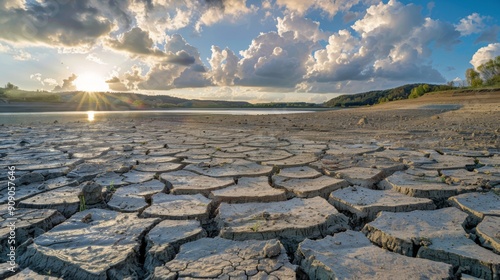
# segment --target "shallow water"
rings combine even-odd
[[[326,109],[191,109],[182,109],[184,110],[132,111],[104,111],[72,112],[40,112],[18,113],[0,113],[0,124],[28,124],[60,122],[93,122],[106,121],[116,119],[125,120],[130,119],[165,118],[169,118],[177,116],[190,115],[264,115],[285,114],[308,113],[319,111],[323,111]]]

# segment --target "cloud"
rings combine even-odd
[[[426,8],[427,6],[427,9],[428,11],[430,15],[435,7],[435,2],[431,1],[432,2],[428,2]]]
[[[154,62],[147,73],[137,85],[139,89],[154,90],[166,90],[175,88],[207,86],[212,84],[206,74],[206,70],[201,60],[199,51],[194,47],[187,43],[185,39],[178,33],[168,37],[164,46],[164,51],[169,54],[165,59],[153,61]]]
[[[0,53],[6,53],[10,51],[11,49],[9,46],[5,45],[4,45],[0,43]]]
[[[0,53],[5,53],[11,55],[14,60],[22,61],[35,60],[30,53],[22,49],[11,47],[13,46],[8,45],[4,45],[0,43]]]
[[[253,5],[247,8],[246,0],[206,0],[205,3],[204,8],[199,19],[198,20],[195,25],[195,29],[199,32],[201,32],[203,26],[209,26],[221,21],[226,20],[235,21],[243,16],[255,11],[258,9]]]
[[[120,35],[118,39],[110,40],[108,41],[109,46],[117,50],[124,51],[130,54],[135,55],[144,55],[163,56],[166,54],[157,48],[153,48],[153,40],[149,36],[149,32],[145,31],[138,27],[131,28],[131,30]]]
[[[13,5],[14,1],[10,1],[0,9],[0,17],[2,20],[2,27],[0,30],[0,38],[13,42],[25,42],[33,44],[42,43],[51,46],[65,46],[72,47],[82,45],[90,45],[95,43],[99,38],[108,34],[113,28],[114,24],[108,19],[94,6],[90,0],[83,0],[81,1],[26,1],[24,5]]]
[[[94,54],[95,53],[91,53],[86,56],[86,60],[88,60],[96,63],[102,65],[107,65],[107,63],[103,62],[102,59],[101,59]]]
[[[500,55],[500,43],[493,43],[488,45],[477,50],[475,54],[473,55],[471,60],[470,62],[474,67],[476,69],[482,64],[483,64],[496,57]]]
[[[109,89],[115,91],[127,91],[130,89],[117,77],[115,76],[110,79],[105,81],[108,85]]]
[[[420,6],[407,5],[391,0],[387,4],[381,3],[369,7],[364,17],[352,24],[353,33],[346,29],[331,35],[325,48],[315,52],[313,56],[313,62],[309,64],[305,82],[297,86],[298,90],[306,91],[319,90],[334,90],[343,91],[354,90],[364,87],[359,84],[368,81],[378,81],[382,84],[393,84],[397,81],[412,82],[412,81],[445,82],[444,77],[436,70],[432,68],[429,58],[432,52],[430,46],[433,42],[438,47],[449,48],[458,43],[459,34],[451,24],[422,17]],[[318,83],[325,83],[331,87],[323,87]]]
[[[483,21],[489,17],[482,16],[477,13],[473,13],[465,18],[461,19],[459,23],[460,24],[455,25],[456,29],[456,30],[460,32],[462,36],[465,36],[477,33],[479,33],[485,28],[485,24]]]
[[[132,66],[131,70],[126,72],[125,74],[124,83],[130,91],[131,90],[136,90],[140,87],[138,86],[143,80],[144,82],[144,78],[141,74],[142,70],[139,66],[135,65],[133,66]]]
[[[43,78],[41,73],[30,74],[30,79],[32,79],[38,81],[43,86],[57,86],[57,82],[55,79],[49,78]]]
[[[493,43],[498,41],[498,37],[500,33],[500,26],[496,25],[495,25],[483,31],[480,35],[475,41],[476,44],[482,42]]]
[[[223,50],[216,46],[211,47],[212,54],[209,62],[211,69],[210,73],[210,77],[213,83],[221,86],[234,85],[234,81],[236,77],[238,70],[238,65],[239,59],[228,47]]]
[[[76,91],[77,89],[75,85],[72,83],[77,79],[77,75],[73,74],[71,76],[66,79],[63,79],[63,83],[62,85],[58,85],[52,90],[56,92],[61,91]]]
[[[236,85],[255,86],[286,87],[293,87],[302,80],[307,71],[306,65],[311,58],[311,53],[322,46],[316,41],[326,36],[319,28],[319,23],[290,14],[278,19],[277,28],[279,32],[270,32],[261,34],[256,38],[252,42],[248,49],[240,52],[242,58],[239,62],[238,67],[238,78],[234,80]],[[313,34],[312,40],[308,40],[303,34]],[[298,22],[303,24],[294,24]]]
[[[27,52],[23,50],[18,50],[16,54],[13,55],[13,59],[15,60],[22,61],[32,60],[33,59],[30,53]]]

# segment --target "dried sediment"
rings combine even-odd
[[[37,237],[27,250],[20,260],[21,264],[29,267],[36,271],[50,271],[64,278],[79,279],[123,279],[129,277],[141,278],[142,272],[138,261],[141,237],[159,221],[155,219],[142,219],[133,214],[128,214],[100,209],[90,209],[76,214],[66,221],[42,235]]]
[[[467,219],[467,214],[453,207],[436,210],[424,211],[419,210],[405,213],[398,213],[382,212],[374,221],[367,224],[362,230],[372,242],[382,247],[404,255],[448,263],[468,274],[486,279],[497,279],[500,272],[500,256],[478,245],[472,240],[467,238],[463,225]]]
[[[422,259],[408,257],[382,249],[372,244],[362,233],[353,231],[346,231],[333,236],[328,236],[323,239],[315,240],[307,239],[300,243],[296,255],[296,259],[300,266],[311,279],[379,279],[383,280],[390,279],[400,279],[404,276],[405,279],[451,279],[453,276],[453,267],[448,264]]]
[[[332,192],[328,201],[339,210],[343,211],[347,211],[354,215],[359,219],[365,219],[368,221],[374,220],[378,213],[382,211],[391,212],[409,212],[415,210],[434,210],[436,207],[431,199],[410,197],[391,190],[375,190],[359,187],[349,187]]]
[[[296,267],[290,263],[285,250],[279,241],[275,240],[260,241],[256,240],[235,241],[219,238],[210,239],[205,238],[185,244],[181,246],[179,254],[171,261],[162,266],[155,269],[152,280],[169,279],[214,279],[245,278],[249,277],[257,279],[296,279]]]
[[[219,206],[216,221],[220,230],[220,237],[236,240],[261,239],[270,239],[277,238],[281,240],[287,248],[292,248],[306,238],[319,238],[349,228],[348,223],[348,218],[339,212],[324,199],[320,197],[306,199],[296,198],[282,202],[262,203],[229,204],[223,203]]]

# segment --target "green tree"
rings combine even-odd
[[[479,72],[476,71],[472,68],[468,68],[470,69],[467,69],[465,74],[468,85],[475,87],[481,86],[483,83],[483,82],[480,76]]]
[[[19,86],[16,86],[13,84],[9,82],[5,85],[5,89],[10,89],[8,90],[16,89],[17,91],[18,87]]]
[[[500,81],[500,56],[498,56],[494,58],[479,66],[477,69],[480,74],[480,75],[484,80],[484,84],[489,85],[493,85]]]
[[[411,91],[409,96],[407,97],[410,99],[417,98],[432,90],[431,89],[430,86],[426,84],[424,84],[413,88]]]

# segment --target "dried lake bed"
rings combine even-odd
[[[498,106],[463,106],[459,108],[387,109],[383,112],[373,109],[276,116],[178,116],[168,119],[126,120],[19,125],[4,125],[0,134],[0,160],[5,167],[0,175],[1,185],[0,278],[21,279],[43,277],[70,279],[336,279],[400,279],[403,274],[409,279],[474,279],[500,279],[500,151],[498,145],[498,126],[491,118],[498,116]],[[15,220],[15,273],[10,270],[10,226]],[[15,193],[8,193],[9,181],[15,188]]]

